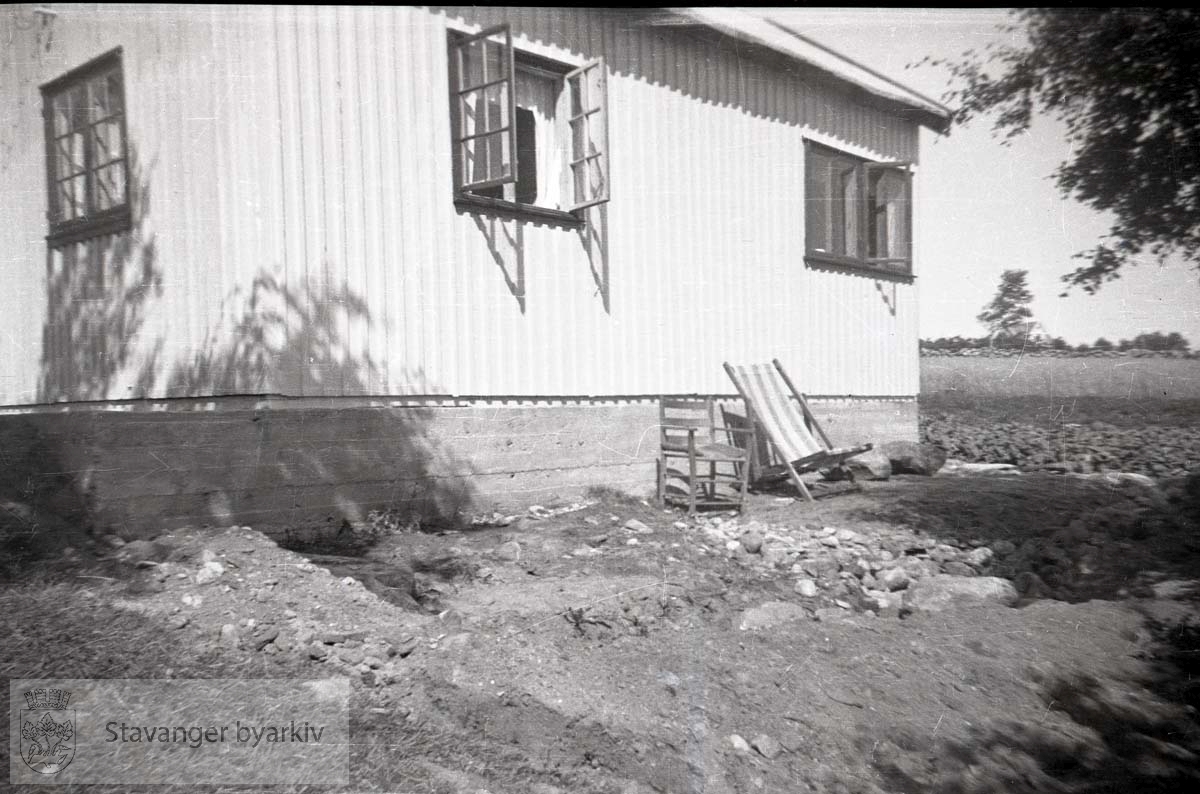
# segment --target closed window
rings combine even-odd
[[[577,68],[515,49],[509,27],[505,24],[468,36],[453,34],[450,41],[451,121],[455,194],[459,200],[484,199],[519,208],[548,210],[565,213],[580,210],[609,200],[606,72],[603,59],[597,59]]]
[[[125,98],[120,50],[101,57],[53,81],[42,88],[46,138],[49,218],[49,239],[52,245],[128,230],[130,223]]]
[[[842,265],[904,275],[912,274],[911,235],[911,176],[909,164],[873,162],[809,142],[805,151],[806,166],[805,199],[806,257],[815,263]]]

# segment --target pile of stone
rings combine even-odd
[[[1003,540],[988,547],[980,541],[935,540],[902,528],[875,526],[859,530],[815,525],[792,527],[712,516],[693,525],[694,543],[701,553],[720,554],[759,571],[765,576],[776,576],[784,570],[794,578],[793,590],[820,620],[826,608],[873,612],[880,615],[899,615],[902,609],[937,609],[936,599],[921,599],[922,584],[959,585],[958,579],[987,578],[999,559],[1016,551],[1014,545]],[[991,581],[981,582],[979,587],[1004,590],[1002,601],[1014,601],[1016,593]]]
[[[270,655],[288,654],[322,663],[369,686],[391,684],[403,676],[403,661],[421,646],[436,648],[446,635],[420,636],[419,627],[434,623],[435,619],[403,611],[367,588],[357,577],[334,575],[328,568],[279,547],[250,527],[233,527],[216,533],[180,532],[126,543],[112,534],[101,539],[113,560],[134,570],[129,586],[170,596],[147,602],[149,608],[164,610],[165,623],[175,631],[193,635],[188,644],[208,644],[233,650],[248,650]],[[395,618],[389,630],[369,632],[359,627],[391,609]]]

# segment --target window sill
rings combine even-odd
[[[911,265],[907,263],[886,263],[875,264],[849,258],[808,254],[805,258],[805,265],[811,268],[891,280],[903,283],[912,283],[916,277],[910,272]]]
[[[583,228],[585,222],[577,216],[569,212],[468,194],[462,193],[455,195],[454,202],[457,211],[470,213],[481,212],[526,221],[550,224],[564,228],[575,229]]]
[[[132,222],[130,207],[126,206],[110,210],[91,218],[78,219],[52,225],[51,230],[46,239],[50,249],[99,237],[122,233],[131,230]]]

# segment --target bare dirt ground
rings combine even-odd
[[[1007,476],[898,477],[810,505],[761,494],[740,518],[722,514],[695,521],[642,502],[601,494],[581,504],[535,509],[511,521],[441,532],[404,531],[385,520],[322,538],[268,538],[250,528],[199,530],[124,544],[110,538],[17,569],[0,592],[0,672],[9,677],[353,677],[351,790],[478,794],[574,792],[1097,792],[1194,791],[1200,780],[1200,618],[1195,618],[1200,496],[1182,480],[1151,485],[1115,478],[1028,474]],[[982,583],[993,575],[1015,583],[1011,598],[927,598],[947,574]]]

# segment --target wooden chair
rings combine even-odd
[[[735,366],[725,362],[724,367],[745,403],[748,417],[752,418],[751,425],[761,427],[780,464],[756,467],[755,479],[789,478],[808,501],[814,501],[812,494],[800,478],[800,473],[829,468],[841,468],[849,481],[854,482],[853,474],[843,465],[847,459],[873,449],[872,443],[849,447],[834,447],[809,407],[805,398],[796,388],[777,359],[770,365]]]
[[[726,427],[716,421],[716,401],[710,398],[664,398],[660,398],[660,448],[657,477],[658,503],[677,502],[688,506],[689,515],[695,515],[697,507],[731,506],[742,507],[748,486],[750,453],[755,443],[756,431],[752,424],[742,428]],[[686,485],[686,494],[672,493],[669,487],[669,480],[682,480]],[[687,472],[672,470],[671,461],[687,460]],[[718,441],[718,434],[724,434],[724,441]]]

